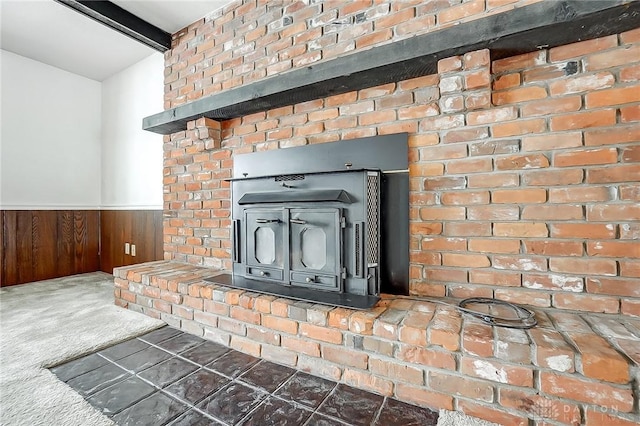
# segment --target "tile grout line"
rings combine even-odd
[[[184,360],[199,367],[198,369],[172,383],[164,388],[161,388],[137,374],[153,367],[151,366],[132,375],[149,384],[162,393],[185,404],[189,408],[174,419],[170,420],[172,422],[190,410],[194,410],[213,420],[218,421],[228,426],[232,426],[227,422],[212,415],[193,404],[164,389],[194,374],[198,371],[203,369],[230,380],[223,387],[206,396],[197,403],[199,404],[219,393],[224,389],[234,383],[246,385],[254,390],[263,390],[244,382],[236,382],[241,376],[235,378],[206,366],[214,363],[229,353],[234,349],[229,348],[227,352],[211,360],[204,365],[195,362],[181,355],[206,343],[207,339],[197,345],[179,352],[172,352],[158,344],[187,333],[184,332],[155,343],[140,338],[138,339],[150,346],[163,351],[169,354],[174,358]],[[242,374],[242,376],[265,360],[261,359],[256,363]],[[122,366],[113,361],[114,364],[121,368]],[[157,364],[158,365],[171,359],[170,358]],[[129,356],[142,351],[137,351],[127,356]],[[263,401],[261,401],[256,407],[260,406]],[[131,371],[126,369],[125,371]]]
[[[380,416],[385,405],[387,401],[388,396],[384,396],[381,404],[377,411],[376,415],[373,418],[370,424],[371,425],[375,425]]]
[[[262,404],[271,396],[300,408],[313,412],[309,408],[294,401],[289,401],[273,394],[278,390],[296,374],[297,370],[293,369],[294,373],[271,393],[248,382],[242,381],[240,378],[267,360],[258,358],[258,362],[235,378],[206,366],[214,363],[234,349],[230,349],[226,352],[203,365],[195,362],[181,355],[206,343],[206,339],[194,346],[179,352],[173,352],[159,345],[161,343],[187,333],[182,332],[158,342],[153,343],[138,336],[123,342],[138,340],[150,346],[117,359],[111,359],[96,351],[96,355],[127,373],[122,379],[91,395],[87,396],[86,400],[96,394],[119,384],[131,378],[136,378],[151,386],[155,390],[151,394],[138,400],[117,412],[111,413],[110,418],[120,413],[155,394],[160,393],[185,405],[188,409],[169,420],[166,424],[173,422],[190,410],[194,410],[207,417],[227,425],[228,423],[202,410],[188,401],[173,394],[166,389],[201,370],[209,371],[229,380],[229,383],[202,399],[198,403],[212,397],[232,384],[245,386],[253,390],[257,390],[265,393],[266,397],[256,405],[255,409],[239,420],[243,420]],[[163,388],[138,374],[174,358],[179,359],[195,365],[198,369],[176,380]],[[124,367],[118,361],[148,349],[150,347],[160,350],[170,355],[171,357],[137,372]]]
[[[295,407],[311,413],[305,422],[315,413],[307,407],[297,402],[292,400],[288,400],[275,394],[288,383],[292,380],[299,370],[297,370],[287,366],[283,367],[291,368],[294,372],[285,380],[279,385],[270,393],[268,393],[266,398],[261,401],[255,407],[235,424],[240,424],[254,413],[262,405],[270,398],[274,398],[284,402],[292,404]],[[265,360],[263,359],[237,378],[240,379],[247,373],[255,368]],[[241,384],[246,384],[253,388],[251,384],[241,381]]]
[[[226,426],[231,426],[225,422],[200,409],[196,406],[185,400],[161,388],[160,391],[170,397],[179,401],[180,402],[185,404],[189,408],[174,419],[170,420],[173,422],[191,410],[193,410],[203,415],[208,418],[213,420],[218,421]],[[210,395],[204,398],[197,403],[199,403],[207,399]],[[216,391],[212,395],[217,393],[226,386]]]
[[[187,401],[167,391],[145,378],[140,376],[139,373],[171,359],[169,358],[149,367],[137,372],[127,369],[117,362],[118,361],[132,355],[134,355],[147,349],[139,350],[117,360],[111,360],[99,353],[95,353],[106,360],[110,363],[122,369],[131,375],[100,391],[108,389],[111,387],[121,383],[129,378],[134,377],[149,385],[156,390],[149,395],[136,401],[118,412],[112,413],[112,416],[106,415],[110,418],[120,413],[157,393],[161,393],[186,405],[187,409],[174,418],[170,419],[166,424],[174,421],[189,411],[194,409],[205,416],[214,420],[218,421],[219,419],[213,417],[209,414],[199,409],[194,405]],[[168,387],[204,368],[204,366],[202,366],[189,360],[172,353],[165,349],[145,341],[144,342],[155,348],[163,351],[171,355],[176,358],[187,361],[199,367],[198,369],[190,373],[167,386]],[[194,348],[190,348],[183,351],[185,352]],[[201,400],[202,401],[209,397],[209,395]],[[212,394],[212,395],[218,392],[219,390]],[[221,422],[226,425],[226,422]]]
[[[145,348],[131,353],[123,357],[113,360],[98,352],[94,353],[109,364],[113,365],[127,373],[122,379],[94,393],[82,398],[87,400],[97,394],[121,383],[131,378],[136,378],[151,386],[154,390],[151,394],[139,399],[120,410],[109,414],[102,412],[102,414],[110,418],[128,409],[140,402],[151,397],[156,394],[160,393],[185,405],[187,409],[165,423],[167,425],[181,417],[189,411],[194,410],[208,418],[218,421],[227,426],[234,426],[210,414],[188,401],[170,392],[166,389],[201,370],[208,371],[230,380],[223,387],[204,397],[198,404],[212,397],[233,384],[237,384],[266,393],[265,397],[248,413],[234,424],[238,424],[248,417],[272,396],[280,400],[311,412],[309,418],[315,413],[307,407],[293,401],[289,401],[273,394],[278,390],[296,374],[296,369],[294,373],[271,393],[265,392],[265,390],[247,382],[241,380],[242,376],[249,372],[266,360],[262,359],[235,378],[207,367],[230,352],[230,350],[204,365],[196,363],[179,355],[205,343],[205,342],[178,353],[174,353],[156,344],[140,339],[142,341],[152,347],[171,355],[171,357],[137,372],[121,365],[118,361],[139,353],[150,348]],[[173,358],[183,360],[195,365],[198,369],[180,378],[163,388],[140,375],[142,372],[168,361]],[[157,343],[165,341],[178,336],[174,336]]]
[[[335,384],[331,390],[314,409],[299,403],[293,400],[288,400],[274,394],[295,376],[296,372],[303,370],[292,369],[296,371],[271,393],[267,393],[267,397],[260,401],[252,410],[239,420],[236,424],[240,424],[244,420],[250,416],[250,414],[257,410],[269,397],[273,397],[282,401],[292,404],[297,407],[311,412],[311,414],[304,424],[306,425],[314,414],[317,414],[337,421],[345,425],[351,425],[342,420],[329,414],[322,413],[318,411],[326,400],[334,393],[340,383],[325,378]],[[235,350],[231,348],[227,348],[230,350],[201,367],[207,370],[211,371],[224,377],[231,380],[231,382],[212,394],[204,398],[201,402],[211,397],[230,385],[232,383],[237,383],[248,387],[254,390],[265,391],[265,390],[247,382],[240,380],[244,375],[255,368],[264,361],[268,361],[263,358],[255,357],[261,360],[235,378],[215,370],[207,366],[215,362],[226,355],[230,352]],[[151,343],[138,336],[137,338],[150,345],[171,354],[176,357],[182,358],[179,353],[174,354],[158,345],[158,344],[177,337],[182,334],[189,334],[185,332],[181,333],[156,343]],[[379,408],[376,416],[374,420],[379,416],[386,397]],[[203,339],[205,341],[194,347],[181,352],[182,353],[202,345],[209,340]],[[214,417],[214,419],[223,422],[226,426],[228,423]],[[196,410],[200,411],[196,406]],[[185,359],[192,363],[192,361]],[[287,366],[283,367],[291,368]]]
[[[333,387],[314,409],[313,413],[305,423],[307,426],[313,414],[324,415],[323,413],[319,413],[318,411],[329,397],[334,394],[337,388],[339,383],[334,381],[335,385]],[[325,415],[333,419],[334,417],[330,415]],[[342,420],[335,418],[340,421]]]
[[[293,400],[289,400],[276,395],[275,392],[285,385],[289,381],[294,377],[299,370],[293,369],[294,373],[271,393],[265,392],[266,397],[262,400],[248,413],[237,422],[234,424],[239,424],[243,421],[262,405],[269,397],[273,397],[285,402],[290,403],[297,407],[311,412],[311,414],[304,424],[307,424],[311,417],[315,414],[326,417],[339,422],[344,425],[351,425],[343,421],[343,420],[328,414],[318,412],[323,403],[333,394],[340,383],[329,380],[334,383],[331,390],[314,409],[299,403]],[[201,368],[219,375],[230,380],[230,382],[216,391],[202,399],[199,403],[209,399],[234,383],[249,387],[250,389],[264,392],[266,390],[249,383],[241,380],[243,376],[263,362],[268,360],[260,358],[258,362],[235,378],[213,369],[207,366],[215,362],[231,352],[236,350],[230,349],[229,351],[204,365]],[[188,403],[187,405],[199,412],[207,416],[228,426],[234,426],[206,412],[197,407]],[[148,383],[157,389],[166,394],[173,396],[174,395],[159,387],[134,373],[135,376]],[[185,359],[178,354],[174,354],[163,348],[153,344],[150,345],[170,354],[174,357],[177,357],[183,359]],[[194,372],[178,380],[179,381],[196,372]],[[200,366],[200,365],[186,359],[187,361]],[[194,348],[190,348],[182,352],[183,353]],[[123,368],[120,365],[116,364],[121,368]],[[177,398],[181,401],[183,399]],[[290,368],[292,367],[284,366]]]
[[[171,393],[165,389],[203,369],[206,371],[213,371],[200,364],[194,362],[186,358],[179,355],[179,353],[173,353],[166,349],[158,345],[158,344],[166,341],[185,333],[184,332],[155,343],[140,339],[142,341],[157,349],[161,350],[169,354],[174,358],[181,359],[197,366],[198,369],[182,377],[163,388],[138,375],[144,371],[171,359],[171,358],[132,374],[136,377],[154,387],[159,392],[184,404],[188,409],[166,423],[173,422],[191,410],[194,410],[199,413],[212,420],[219,421],[225,425],[229,426],[227,423],[219,419],[200,409],[195,405],[190,402]],[[199,403],[222,390],[228,385],[226,385],[209,395],[204,397]],[[182,353],[192,350],[206,343],[206,340],[191,348],[185,349]],[[226,352],[208,363],[207,365],[221,358],[229,352]],[[220,374],[223,377],[230,378]],[[217,371],[213,373],[219,374]],[[130,407],[134,405],[133,403]]]
[[[233,355],[244,353],[209,340],[172,328],[178,333],[156,342],[151,342],[143,338],[147,335],[137,336],[93,353],[106,362],[103,366],[112,365],[125,372],[125,376],[104,388],[85,396],[81,395],[87,402],[96,395],[121,384],[127,380],[134,378],[151,387],[151,394],[127,402],[127,406],[117,411],[108,414],[103,411],[108,405],[102,408],[94,407],[110,419],[141,402],[156,395],[161,395],[182,405],[185,409],[162,424],[171,425],[191,411],[211,420],[219,422],[227,426],[233,426],[242,424],[271,399],[290,405],[296,410],[302,410],[308,415],[302,424],[309,425],[312,417],[317,416],[329,419],[345,426],[353,426],[353,424],[329,414],[320,411],[328,399],[335,395],[340,383],[320,376],[311,376],[332,383],[332,386],[323,398],[313,408],[298,402],[293,394],[289,395],[290,399],[276,394],[294,379],[299,374],[309,374],[303,371],[259,357],[251,357],[257,360],[244,371],[241,364],[229,364],[239,369],[230,370],[235,377],[216,370],[214,364],[228,355],[233,363]],[[223,391],[234,385],[241,386],[262,393],[255,406],[233,424],[223,420],[197,406],[208,400],[212,400]],[[193,403],[171,392],[169,388],[197,374],[201,372],[214,374],[228,381],[223,386]],[[139,375],[150,369],[171,361],[173,359],[183,362],[186,370],[180,368],[179,373],[190,370],[187,364],[197,368],[178,379],[173,379],[163,387]],[[262,366],[269,368],[265,363],[273,363],[293,372],[271,391],[266,390],[271,386],[264,386],[246,381],[250,373]],[[119,363],[123,360],[140,353],[153,347],[170,357],[146,367],[140,371],[130,370]],[[208,342],[220,347],[224,352],[202,364],[188,358],[184,355],[203,346]],[[100,352],[124,343],[137,341],[144,344],[146,347],[113,360]],[[177,341],[187,348],[175,350],[170,350],[160,345],[166,342],[180,337],[187,336],[186,343]],[[383,396],[382,402],[376,411],[369,425],[373,425],[378,422],[389,400],[389,396]],[[109,381],[106,379],[98,384],[96,388]],[[80,359],[93,355],[88,354],[76,359]],[[92,371],[91,370],[75,377],[79,377]],[[72,378],[62,382],[67,384]],[[190,336],[197,340],[189,341]],[[207,352],[201,354],[206,358]],[[80,392],[71,386],[75,392]]]

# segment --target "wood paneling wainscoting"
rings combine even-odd
[[[0,287],[102,270],[111,274],[114,267],[163,259],[162,238],[162,211],[157,210],[1,210],[0,215]],[[124,255],[124,247],[125,241],[136,245],[136,256]]]
[[[101,270],[108,273],[112,273],[114,267],[122,266],[163,259],[163,237],[162,233],[163,223],[163,210],[101,210]],[[125,242],[136,246],[136,255],[125,254]]]
[[[3,210],[2,215],[2,268],[0,284],[4,286],[54,278],[99,270],[100,265],[99,248],[99,210]]]

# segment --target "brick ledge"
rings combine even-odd
[[[371,311],[358,311],[278,298],[211,284],[202,280],[220,271],[169,261],[158,261],[114,269],[116,304],[163,320],[171,325],[245,352],[381,394],[431,408],[458,409],[468,414],[503,424],[527,424],[527,418],[535,420],[549,419],[564,424],[584,423],[589,424],[638,424],[638,389],[634,385],[640,378],[640,320],[619,315],[581,313],[562,310],[533,308],[540,325],[527,331],[492,327],[449,307],[408,297],[386,295]]]

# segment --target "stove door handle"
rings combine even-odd
[[[260,218],[255,220],[256,223],[263,223],[261,224],[268,223],[278,223],[281,221],[278,219],[260,219]]]
[[[298,219],[290,219],[291,224],[292,223],[299,224],[303,225],[307,223],[306,221]]]
[[[241,239],[240,234],[240,220],[237,219],[233,221],[233,262],[240,263],[240,243]]]

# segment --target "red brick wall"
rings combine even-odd
[[[174,216],[165,220],[165,258],[213,267],[230,268],[229,186],[223,179],[230,177],[235,154],[399,132],[410,133],[411,219],[411,292],[418,295],[489,296],[539,306],[640,316],[640,204],[640,29],[625,33],[491,62],[489,51],[480,51],[439,61],[438,74],[289,106],[222,122],[219,129],[194,126],[165,138],[165,210]],[[432,2],[346,3],[341,1],[320,3],[247,1],[228,7],[176,34],[173,49],[166,54],[165,106],[169,108],[229,88],[343,54],[453,24],[460,19],[474,19],[530,2],[441,0]],[[353,23],[360,12],[367,18],[361,23]],[[285,26],[283,16],[292,18]]]
[[[176,106],[207,95],[320,61],[330,59],[351,52],[429,32],[474,19],[541,1],[537,0],[405,0],[401,1],[361,0],[350,2],[341,0],[319,1],[269,0],[245,0],[236,2],[194,23],[173,36],[173,49],[166,54],[165,108]]]

